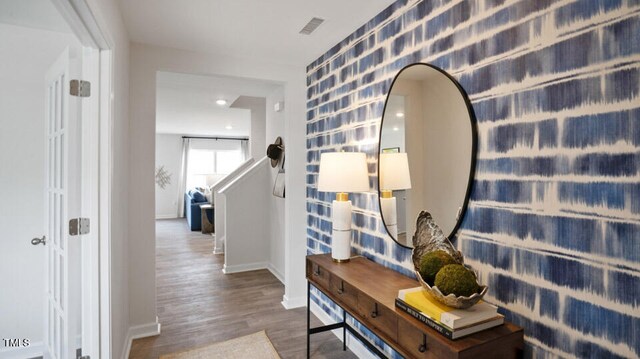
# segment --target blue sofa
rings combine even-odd
[[[188,224],[189,228],[193,231],[200,231],[202,227],[201,210],[200,205],[207,204],[208,202],[204,194],[196,190],[190,190],[185,193],[184,198],[185,214]]]

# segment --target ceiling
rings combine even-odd
[[[121,10],[132,41],[180,49],[246,58],[252,58],[275,63],[306,66],[395,1],[393,0],[325,0],[321,1],[303,0],[283,0],[271,1],[249,0],[120,0]],[[311,36],[298,33],[313,16],[326,19]]]
[[[54,31],[58,32],[71,33],[70,29],[66,22],[57,10],[50,0],[0,0],[0,23]]]
[[[156,133],[205,136],[250,136],[250,111],[245,109],[232,108],[228,107],[240,96],[266,97],[278,89],[281,85],[273,82],[259,81],[232,77],[214,76],[208,76],[162,72],[158,72],[156,80]],[[225,99],[228,103],[222,107],[214,102],[219,99]],[[231,129],[225,128],[231,125]]]

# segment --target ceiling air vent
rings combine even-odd
[[[299,33],[302,34],[309,35],[319,27],[324,21],[324,19],[313,17],[302,29]]]

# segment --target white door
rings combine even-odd
[[[81,304],[80,255],[80,236],[69,236],[69,219],[79,217],[81,189],[80,172],[81,174],[80,117],[80,98],[70,96],[70,79],[77,79],[81,71],[79,56],[67,48],[50,68],[46,77],[46,149],[46,176],[45,201],[47,205],[45,222],[46,230],[45,326],[44,330],[45,358],[60,359],[76,358],[76,352],[81,342],[80,327]]]

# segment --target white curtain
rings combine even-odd
[[[249,159],[249,141],[247,140],[241,140],[240,142],[241,146],[242,160],[245,161]]]
[[[187,138],[183,138],[183,142],[181,162],[181,170],[179,174],[178,189],[178,218],[185,218],[184,195],[186,191],[188,166],[189,152],[191,144],[191,139]]]

